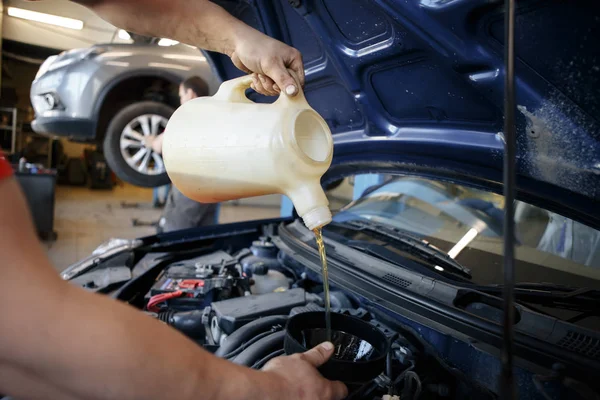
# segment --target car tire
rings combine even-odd
[[[174,111],[174,109],[162,103],[150,101],[144,101],[131,104],[116,113],[108,125],[103,145],[104,155],[109,166],[121,180],[134,185],[144,187],[157,187],[168,184],[170,180],[164,168],[161,155],[153,151],[145,146],[143,140],[145,136],[162,133],[167,122]]]

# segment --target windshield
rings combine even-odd
[[[502,284],[503,214],[504,198],[500,195],[459,185],[412,177],[394,177],[386,183],[368,188],[361,197],[341,208],[334,217],[334,222],[345,223],[353,221],[363,221],[405,231],[432,244],[450,257],[471,270],[473,283],[483,285]],[[600,288],[600,232],[580,223],[544,209],[517,201],[515,217],[516,227],[516,282],[539,282],[581,287]],[[369,242],[385,246],[386,250],[402,253],[391,241],[382,241],[375,232],[367,233],[345,228],[341,225],[331,224],[324,232],[354,241]]]

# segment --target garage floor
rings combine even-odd
[[[155,228],[148,226],[136,227],[132,226],[132,218],[148,222],[158,220],[162,210],[151,207],[152,190],[126,185],[122,187],[115,187],[112,191],[92,190],[85,188],[62,186],[56,187],[55,228],[59,238],[54,242],[45,242],[49,256],[57,271],[61,271],[71,264],[87,256],[100,244],[110,238],[134,238],[155,234]],[[236,206],[229,203],[222,205],[218,222],[224,223],[256,219],[279,217],[280,209],[274,206]],[[139,203],[138,208],[122,208],[121,202]]]

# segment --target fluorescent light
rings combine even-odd
[[[158,43],[159,46],[171,46],[179,44],[179,42],[177,41],[165,38],[161,38]]]
[[[14,17],[48,24],[76,30],[82,30],[84,25],[83,21],[54,15],[37,12],[29,10],[12,7],[8,7],[7,11],[8,15]]]
[[[131,38],[130,34],[126,31],[122,29],[119,29],[118,31],[118,35],[119,39],[124,40],[131,40]]]
[[[448,256],[454,259],[478,234],[478,230],[471,228],[456,244],[448,253]]]
[[[439,271],[443,272],[444,270],[444,268],[440,266],[436,265],[434,268]]]
[[[200,61],[201,62],[206,61],[206,58],[204,56],[190,55],[170,54],[164,54],[162,57],[169,59],[182,60],[196,61]]]
[[[102,53],[100,56],[100,57],[105,58],[109,58],[128,57],[134,54],[132,52],[118,51],[107,51],[109,52]]]
[[[175,69],[179,70],[188,71],[192,68],[191,67],[175,64],[163,63],[151,62],[147,65],[150,67],[158,68]]]

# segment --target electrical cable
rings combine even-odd
[[[407,373],[412,371],[415,367],[415,365],[414,361],[411,360],[410,363],[412,364],[408,367],[394,380],[393,385],[394,386],[395,386],[402,381]]]
[[[515,231],[514,220],[515,183],[516,177],[516,138],[515,117],[516,111],[514,73],[515,17],[515,0],[505,0],[505,53],[504,57],[505,67],[504,128],[505,147],[504,156],[504,191],[505,203],[504,226],[504,303],[503,326],[502,371],[499,384],[500,398],[507,400],[516,398],[516,391],[514,382],[513,369],[514,337],[513,326],[515,318],[514,311],[514,285],[515,279],[514,256]]]
[[[412,386],[412,382],[416,382],[416,389],[414,390],[414,395],[410,396],[406,396],[415,400],[419,398],[421,394],[422,390],[422,384],[420,379],[417,373],[413,371],[407,371],[404,378],[405,382],[405,390],[410,394],[413,390]]]
[[[386,356],[386,374],[390,381],[392,380],[392,376],[393,372],[392,367],[392,349],[390,345],[390,348]],[[388,387],[388,394],[391,395],[393,394],[393,382],[390,382],[390,384]],[[396,340],[399,335],[400,334],[396,333],[390,338],[389,339],[390,343],[392,343]]]
[[[181,291],[176,291],[172,292],[164,293],[152,296],[149,300],[146,307],[148,311],[155,312],[159,312],[160,310],[158,306],[161,303],[173,298],[181,297],[184,293]]]
[[[391,350],[390,348],[386,357],[386,374],[387,376],[391,381],[392,377],[392,359]],[[388,394],[391,395],[393,394],[393,383],[390,383],[389,387],[388,388]]]

